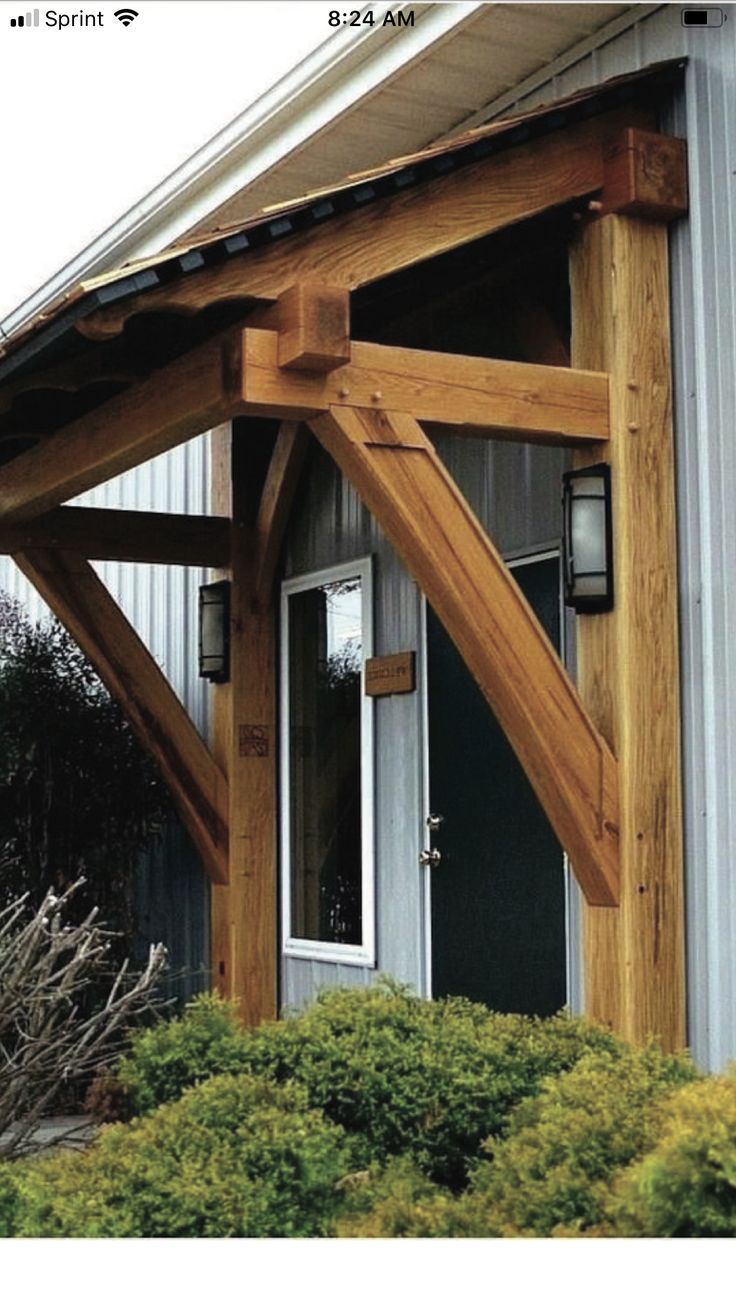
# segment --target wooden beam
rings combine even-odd
[[[629,106],[497,154],[286,239],[209,268],[97,311],[83,320],[84,334],[106,338],[122,331],[128,318],[140,312],[173,311],[194,313],[212,304],[248,298],[274,301],[294,283],[318,276],[333,285],[355,289],[563,204],[584,199],[600,191],[604,183],[603,147],[629,125],[651,125],[650,115]]]
[[[618,822],[617,767],[613,754],[589,719],[559,657],[505,565],[416,421],[404,415],[334,408],[309,424],[363,498],[437,613],[509,739],[559,839],[572,858],[583,892],[591,903],[613,905],[618,900]]]
[[[464,424],[498,438],[528,441],[551,445],[592,445],[608,438],[608,380],[603,373],[353,342],[351,363],[326,375],[288,372],[278,366],[279,339],[277,333],[248,328],[243,332],[242,407],[247,412],[304,421],[329,408],[345,407],[408,413],[420,420],[454,424],[461,432]]]
[[[31,391],[42,390],[55,390],[65,392],[75,392],[87,386],[104,382],[119,382],[127,385],[140,380],[140,373],[128,363],[113,358],[102,348],[87,350],[62,364],[58,364],[39,373],[26,374],[17,378],[12,377],[4,383],[0,391],[0,415],[9,412],[17,396]]]
[[[604,156],[604,185],[601,197],[602,212],[607,213],[615,212],[666,222],[686,214],[688,207],[686,141],[656,133],[629,127],[607,145]]]
[[[210,890],[210,938],[212,986],[224,998],[232,998],[231,986],[233,975],[233,947],[232,899],[229,885],[212,883]],[[232,453],[232,422],[227,422],[213,429],[209,435],[210,459],[210,508],[213,514],[226,517],[232,528],[232,490],[231,475]],[[231,745],[231,687],[229,682],[210,685],[208,721],[210,749],[217,765],[229,781]],[[233,580],[229,562],[227,568],[214,571],[211,578]]]
[[[0,520],[0,554],[12,554],[40,548],[72,550],[90,559],[206,567],[225,567],[230,556],[230,519],[218,517],[67,506],[54,509],[29,522],[8,524]]]
[[[232,381],[233,346],[238,344],[238,335],[228,333],[184,355],[146,380],[63,428],[5,466],[0,481],[0,519],[10,522],[31,518],[96,485],[216,425],[230,415],[229,393]]]
[[[335,288],[312,282],[302,282],[290,288],[279,297],[276,307],[279,324],[278,361],[281,368],[329,372],[348,362],[351,356],[349,301],[349,292],[344,288]]]
[[[266,613],[273,603],[273,584],[285,529],[309,445],[309,434],[301,424],[285,422],[281,425],[267,473],[255,524],[255,543],[256,557],[254,573],[254,604],[256,612]]]
[[[588,226],[571,252],[574,364],[607,369],[611,379],[611,437],[605,455],[612,469],[616,603],[613,612],[578,619],[577,657],[581,694],[598,726],[619,757],[621,809],[621,901],[619,909],[589,908],[584,916],[585,1002],[590,1014],[634,1041],[655,1033],[669,1049],[682,1047],[685,1039],[684,933],[676,546],[670,356],[667,233],[663,225],[634,218],[610,216]]]
[[[228,886],[213,886],[211,903],[213,983],[224,996],[236,1000],[242,1021],[250,1027],[277,1015],[277,862],[276,829],[277,787],[275,651],[275,614],[272,600],[265,612],[254,613],[255,540],[254,521],[253,446],[241,433],[234,441],[230,423],[211,434],[212,510],[233,513],[233,538],[231,578],[231,682],[213,687],[212,712],[212,747],[229,780],[230,878]]]
[[[155,761],[212,880],[223,883],[227,878],[227,783],[174,691],[143,643],[89,563],[77,554],[45,550],[33,550],[15,555],[15,561],[90,660],[110,693],[116,698],[141,741]]]

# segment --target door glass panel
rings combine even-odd
[[[289,665],[291,905],[291,935],[298,938],[339,944],[360,944],[362,939],[361,870],[361,671],[363,652],[361,580],[357,576],[321,585],[289,595],[288,646]]]

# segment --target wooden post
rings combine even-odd
[[[600,455],[612,465],[616,607],[609,614],[584,616],[578,619],[579,688],[592,717],[618,757],[620,808],[620,907],[584,907],[585,1005],[588,1013],[635,1042],[655,1033],[669,1050],[683,1045],[685,1037],[683,894],[676,541],[670,363],[667,231],[661,222],[613,214],[588,225],[571,251],[572,366],[604,370],[610,374],[611,429],[607,449]],[[596,460],[581,452],[574,457],[579,467]]]
[[[230,885],[212,885],[210,897],[210,937],[212,985],[224,999],[230,997],[233,971]],[[232,436],[232,422],[226,422],[210,431],[211,512],[231,520],[232,514],[231,454]],[[229,777],[230,751],[230,716],[231,688],[229,683],[213,684],[210,691],[210,747],[215,761]],[[231,572],[230,568],[212,573],[213,579],[231,579]]]
[[[275,638],[273,604],[256,609],[254,598],[257,560],[255,520],[262,481],[260,450],[271,453],[267,438],[239,441],[220,429],[213,440],[213,505],[220,513],[226,508],[232,486],[232,530],[230,683],[215,688],[213,722],[215,757],[225,759],[229,783],[230,877],[228,887],[214,890],[212,902],[212,938],[214,982],[221,993],[237,1001],[241,1018],[248,1027],[277,1016],[276,823],[277,792]]]

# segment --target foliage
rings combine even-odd
[[[75,911],[80,922],[95,905],[109,925],[130,939],[133,929],[133,879],[139,853],[170,811],[168,795],[153,765],[138,744],[126,720],[69,634],[54,620],[32,624],[15,601],[0,592],[0,908],[27,891],[37,905],[51,885],[58,893],[84,874],[86,885],[75,897]]]
[[[478,1234],[468,1229],[461,1203],[452,1191],[433,1182],[405,1155],[389,1161],[385,1167],[376,1166],[346,1177],[342,1183],[343,1203],[335,1224],[334,1234],[343,1238],[444,1238]]]
[[[549,1235],[561,1228],[573,1235],[604,1221],[611,1179],[615,1172],[643,1153],[657,1138],[664,1100],[674,1089],[698,1075],[687,1056],[665,1056],[654,1045],[644,1049],[626,1049],[587,1054],[565,1075],[546,1081],[538,1097],[519,1106],[511,1115],[506,1139],[487,1141],[486,1148],[492,1159],[476,1166],[464,1204],[465,1215],[475,1233]]]
[[[609,1207],[616,1235],[654,1237],[732,1237],[736,1237],[736,1079],[732,1076],[709,1079],[683,1089],[671,1098],[666,1106],[661,1139],[640,1162],[624,1173],[617,1187],[617,1194]]]
[[[365,1162],[407,1152],[431,1178],[457,1187],[464,1182],[468,1162],[488,1133],[503,1131],[507,1115],[516,1102],[536,1093],[543,1078],[572,1066],[587,1049],[616,1049],[617,1041],[598,1028],[563,1015],[542,1021],[517,1015],[503,1016],[464,1000],[424,1001],[387,982],[369,990],[344,989],[325,992],[305,1013],[247,1034],[238,1032],[228,1007],[213,998],[195,1000],[182,1020],[137,1036],[130,1056],[119,1073],[136,1111],[147,1111],[213,1072],[245,1070],[280,1081],[294,1079],[306,1087],[310,1104],[363,1140]]]
[[[68,904],[78,888],[75,883],[60,898],[49,892],[35,912],[29,908],[26,896],[0,912],[0,1156],[10,1157],[28,1149],[41,1116],[48,1111],[62,1086],[80,1083],[116,1054],[130,1021],[153,1006],[153,995],[165,964],[166,952],[160,945],[151,949],[147,966],[140,975],[129,975],[126,964],[110,978],[108,933],[98,926],[94,909],[79,926],[66,923]],[[80,1011],[92,985],[105,990],[104,1003]]]
[[[130,1052],[122,1059],[117,1070],[117,1080],[127,1103],[126,1111],[131,1115],[150,1112],[160,1105],[177,1099],[185,1089],[218,1074],[250,1070],[253,1062],[248,1053],[251,1037],[238,1026],[235,1006],[212,995],[202,994],[188,1003],[183,1016],[132,1034]]]
[[[98,1144],[84,1153],[68,1152],[14,1168],[15,1193],[5,1200],[6,1221],[15,1235],[29,1237],[270,1237],[321,1236],[328,1232],[341,1197],[337,1184],[352,1164],[343,1131],[306,1106],[305,1092],[294,1086],[277,1087],[250,1077],[225,1075],[188,1091],[180,1100],[130,1124],[103,1128]],[[3,1178],[0,1173],[0,1215],[2,1211]]]

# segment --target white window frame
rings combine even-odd
[[[371,967],[376,966],[375,917],[375,860],[374,815],[375,798],[374,709],[373,698],[365,694],[365,660],[373,654],[373,595],[372,558],[363,558],[292,578],[282,583],[280,643],[281,647],[280,724],[280,824],[281,846],[282,944],[285,956],[316,961]],[[290,708],[289,665],[289,599],[293,594],[358,576],[361,583],[362,654],[361,681],[361,774],[362,940],[360,945],[305,940],[292,934],[291,913],[292,868],[291,863]]]

